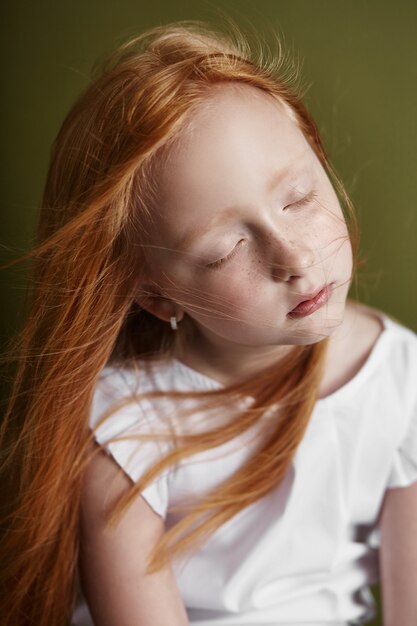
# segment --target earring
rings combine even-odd
[[[177,330],[178,326],[176,316],[172,316],[170,317],[170,321],[171,329],[173,330]]]

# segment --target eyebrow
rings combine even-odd
[[[175,245],[176,250],[185,252],[192,242],[197,238],[205,235],[213,224],[219,221],[219,215],[213,215],[206,225],[201,229],[191,229],[178,239],[176,240]],[[271,193],[288,175],[293,165],[287,165],[282,169],[275,172],[267,183],[266,188],[267,193]],[[222,211],[221,218],[229,217],[238,211],[236,206],[231,206]],[[308,170],[305,166],[296,174],[301,174]]]
[[[187,232],[182,236],[175,242],[175,248],[180,251],[186,252],[192,242],[196,239],[205,235],[209,231],[213,224],[220,221],[220,217],[218,215],[214,214],[208,222],[206,223],[202,229],[192,229]],[[228,207],[223,211],[221,215],[221,220],[232,215],[237,212],[237,207]]]
[[[289,173],[292,168],[289,164],[286,167],[281,170],[274,172],[266,187],[267,192],[269,193],[271,192],[287,177]]]

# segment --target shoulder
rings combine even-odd
[[[148,392],[159,391],[152,385],[152,379],[138,363],[138,367],[122,367],[106,366],[102,371],[94,392],[88,422],[93,438],[103,453],[107,453],[133,482],[140,480],[146,472],[171,451],[174,440],[171,416],[172,412],[163,402],[164,398],[158,393],[156,398],[150,396]],[[168,504],[168,477],[173,469],[169,468],[165,470],[143,489],[142,494],[156,513],[165,517]],[[107,462],[106,456],[101,455],[92,467],[92,471],[100,476],[110,477],[112,465]]]
[[[169,428],[179,428],[178,417],[181,416],[181,424],[185,426],[184,414],[180,408],[190,408],[189,396],[182,400],[181,393],[205,390],[204,384],[192,377],[175,359],[168,357],[148,361],[140,360],[133,363],[119,366],[109,364],[103,368],[93,391],[88,424],[104,439],[134,430]],[[181,405],[183,400],[186,406]]]
[[[110,395],[114,397],[125,397],[129,395],[141,394],[156,391],[166,392],[175,391],[188,391],[196,387],[196,381],[184,375],[179,362],[171,357],[162,357],[151,360],[138,360],[134,362],[119,365],[109,364],[102,369],[96,388],[98,394]]]
[[[158,402],[158,392],[165,392],[170,386],[170,370],[169,365],[154,364],[140,361],[122,366],[108,365],[103,368],[93,391],[90,412],[89,423],[90,427],[94,428],[99,438],[106,440],[137,428],[141,430],[148,428],[152,425],[160,426],[163,421],[163,412],[160,399]],[[157,397],[151,397],[156,391]]]
[[[173,383],[174,379],[173,366],[170,360],[149,361],[139,360],[135,362],[118,365],[109,364],[104,367],[100,373],[94,392],[93,401],[101,405],[131,399],[132,402],[137,401],[139,397],[157,391],[165,391],[174,389]]]

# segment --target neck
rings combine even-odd
[[[178,354],[179,359],[188,366],[219,382],[224,385],[232,384],[238,380],[246,378],[257,373],[262,369],[279,361],[295,348],[293,346],[279,345],[259,347],[232,344],[218,343],[210,339],[196,329],[193,333],[193,340],[187,343],[186,347]]]
[[[224,385],[232,384],[237,381],[254,375],[262,369],[278,362],[296,347],[292,345],[278,345],[257,347],[227,343],[221,339],[209,337],[194,325],[192,329],[188,335],[183,348],[178,352],[177,356],[184,364],[217,381]],[[334,377],[349,352],[349,347],[356,318],[356,307],[353,303],[348,301],[343,322],[331,335],[326,359],[327,363],[320,389],[320,398],[325,396],[334,389]]]

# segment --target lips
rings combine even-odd
[[[293,317],[302,317],[310,314],[325,304],[330,297],[333,289],[333,282],[332,284],[323,286],[314,292],[309,294],[305,294],[295,307],[288,313],[288,316]]]

